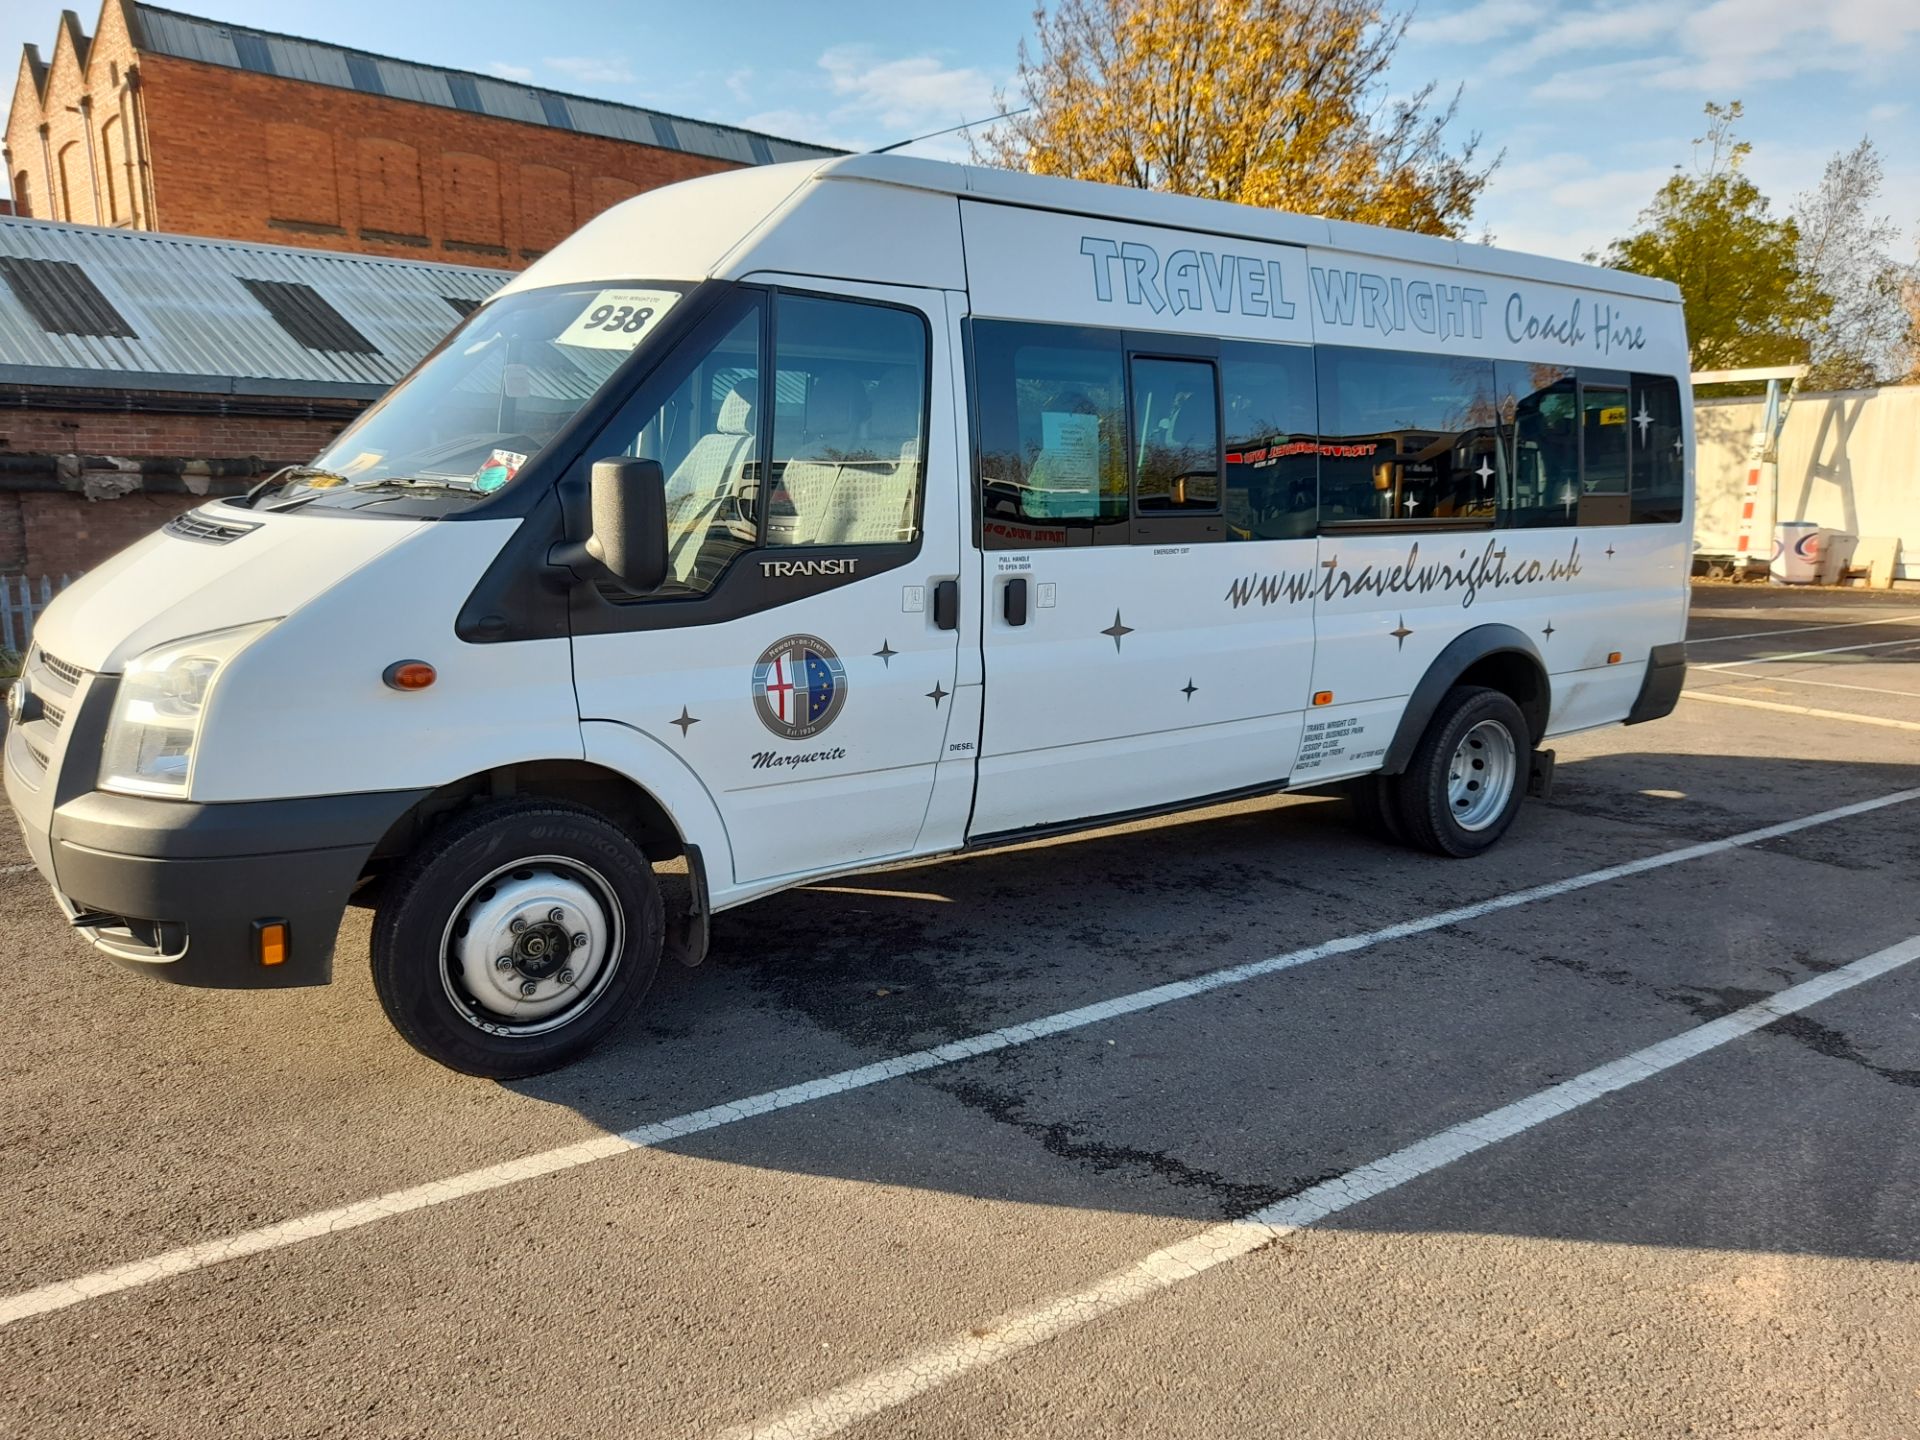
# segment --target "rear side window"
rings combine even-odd
[[[1628,523],[1629,515],[1629,408],[1627,376],[1584,371],[1580,375],[1582,490],[1576,514],[1581,525]]]
[[[1214,365],[1207,361],[1137,357],[1132,362],[1133,425],[1135,433],[1135,504],[1140,513],[1218,512],[1220,500],[1218,399]]]
[[[1126,542],[1129,511],[1124,347],[1120,332],[984,321],[973,326],[978,404],[979,469],[982,538],[985,548],[1020,548]]]
[[[1313,536],[1318,524],[1318,444],[1313,353],[1309,348],[1229,343],[1221,346],[1220,371],[1225,432],[1224,497],[1227,536],[1233,539],[1287,539]]]
[[[1318,353],[1321,437],[1320,461],[1320,513],[1323,524],[1400,522],[1492,524],[1497,509],[1497,424],[1494,364],[1490,361],[1324,346]]]
[[[1501,524],[1513,527],[1576,525],[1580,498],[1580,421],[1577,383],[1573,369],[1555,364],[1501,361],[1496,365],[1500,435],[1496,458],[1499,471]]]
[[[1634,523],[1677,523],[1683,519],[1685,507],[1685,447],[1679,384],[1673,377],[1638,375],[1631,377],[1629,428],[1632,459],[1632,495],[1631,518]]]

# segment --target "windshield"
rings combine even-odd
[[[631,282],[528,290],[496,298],[471,315],[440,350],[337,438],[310,466],[295,467],[261,489],[254,503],[264,510],[308,505],[351,509],[425,500],[428,508],[463,508],[506,486],[594,394],[685,293],[681,287]]]

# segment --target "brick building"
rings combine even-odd
[[[128,0],[105,0],[91,37],[72,11],[62,12],[50,59],[25,46],[5,134],[4,159],[18,213],[36,218],[520,269],[603,208],[644,189],[742,165],[821,157],[835,152],[752,132],[195,17]]]
[[[209,495],[238,493],[280,466],[310,459],[505,280],[502,271],[10,218],[0,218],[0,575],[78,573]]]

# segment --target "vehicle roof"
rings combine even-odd
[[[1678,303],[1681,295],[1674,283],[1612,268],[1582,264],[1448,238],[1233,203],[991,167],[973,166],[893,155],[866,154],[835,158],[807,167],[815,180],[861,180],[971,199],[1275,243],[1334,248],[1344,252],[1598,290]]]

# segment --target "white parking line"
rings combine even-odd
[[[988,1367],[1216,1268],[1457,1161],[1656,1075],[1920,958],[1920,935],[1786,989],[1713,1022],[1696,1027],[1445,1130],[1241,1218],[1211,1227],[1095,1282],[1086,1288],[968,1331],[755,1423],[721,1432],[721,1440],[820,1440],[972,1372]]]
[[[1761,709],[1809,717],[1847,721],[1886,728],[1920,731],[1919,722],[1777,702],[1686,689],[1681,692],[1684,699]]]
[[[1919,613],[1852,622],[1840,622],[1723,636],[1708,636],[1687,640],[1688,645],[1726,642],[1759,638],[1764,638],[1840,628],[1850,628],[1907,622],[1920,620]]]
[[[1699,667],[1709,671],[1723,670],[1739,666],[1776,663],[1784,663],[1835,654],[1899,646],[1913,646],[1920,649],[1920,641],[1909,636],[1899,639],[1796,652],[1786,652]]]
[[[1920,700],[1920,691],[1907,691],[1881,687],[1865,686],[1810,678],[1804,675],[1778,676],[1754,674],[1752,678],[1766,681],[1771,685],[1797,685],[1827,688],[1835,688],[1864,693],[1871,693]],[[1737,677],[1749,673],[1733,666],[1710,667],[1717,673]]]
[[[1726,837],[1629,861],[1237,966],[1224,968],[997,1029],[638,1127],[176,1249],[80,1276],[39,1286],[0,1299],[0,1327],[250,1255],[269,1252],[708,1131],[1188,999],[1325,959],[1744,847],[1920,799],[1920,788],[1911,788]]]

